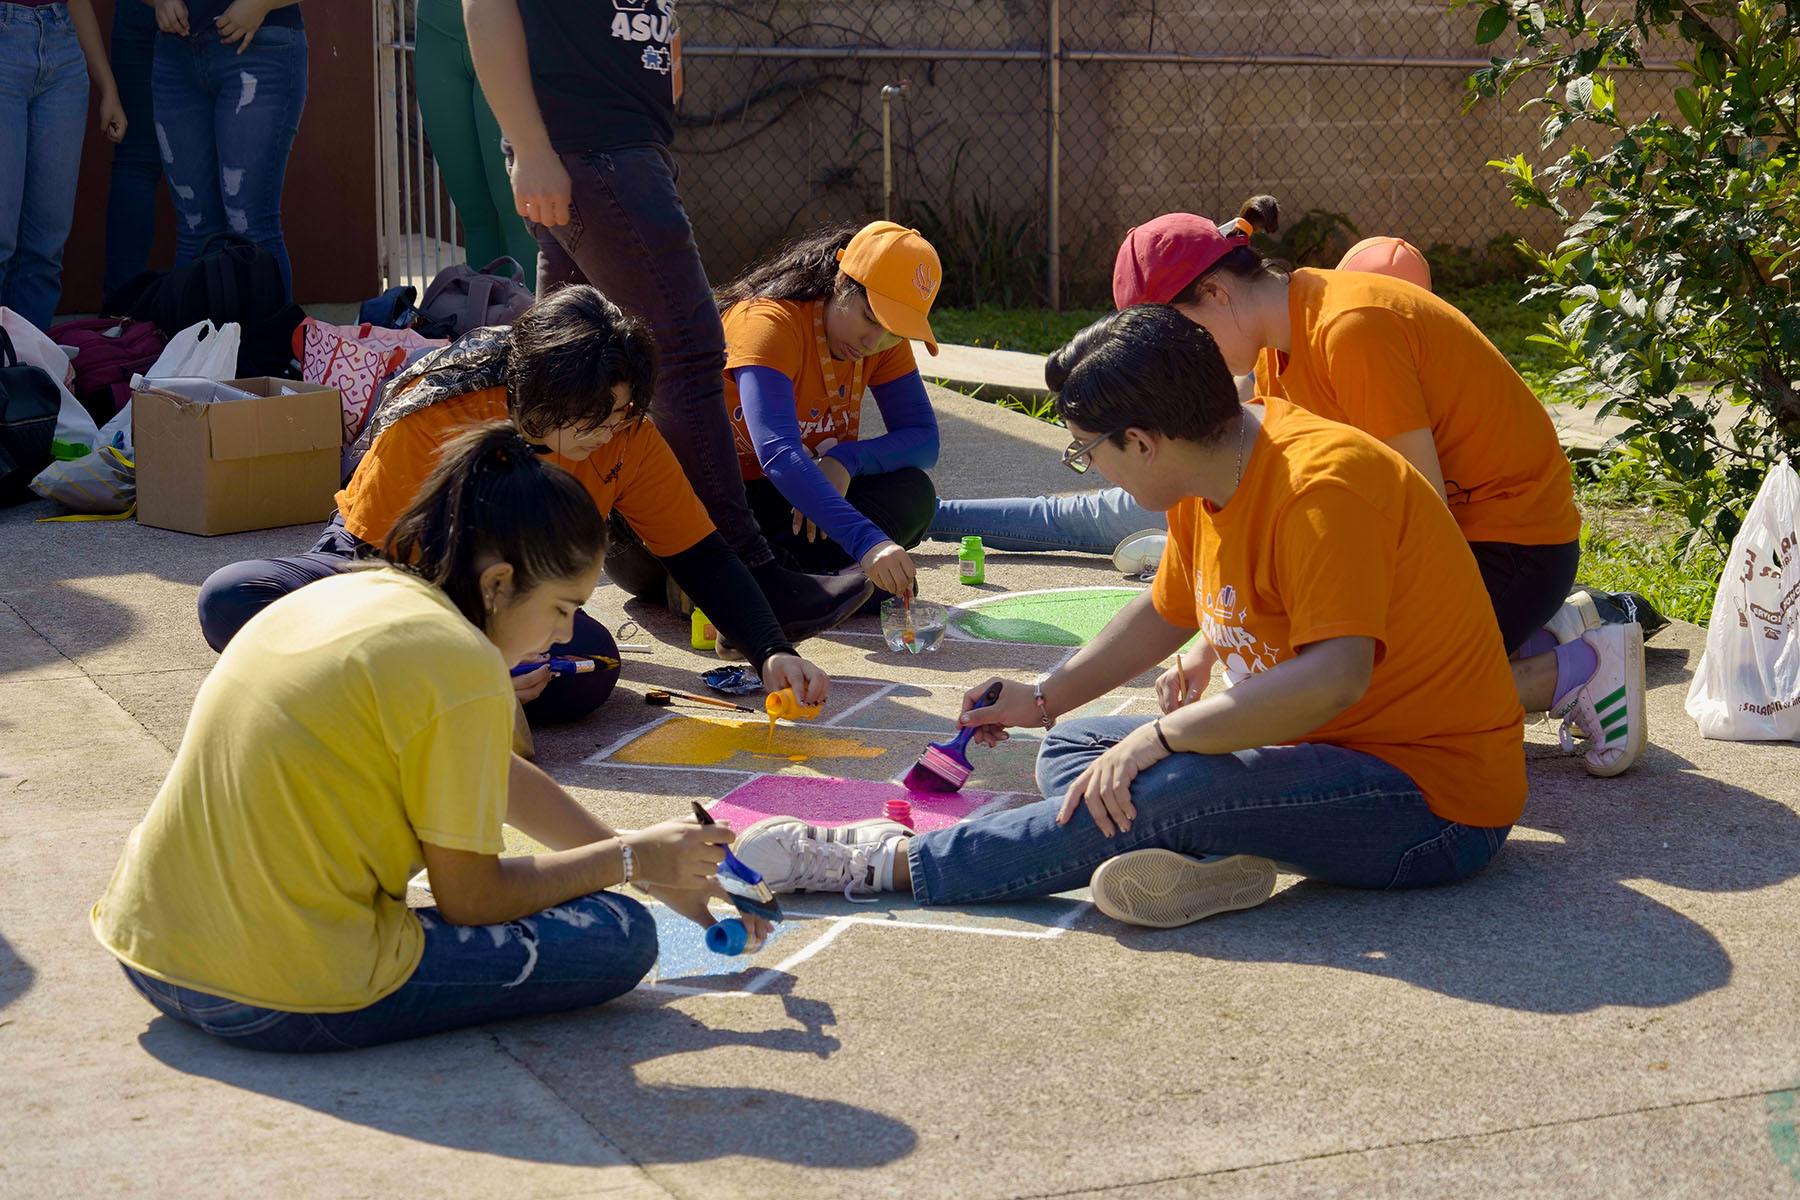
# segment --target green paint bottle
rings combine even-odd
[[[958,556],[959,561],[958,572],[959,582],[970,585],[982,584],[985,579],[985,552],[979,536],[964,536],[961,541],[961,546]]]
[[[716,646],[717,630],[701,609],[695,608],[691,616],[690,635],[690,646],[697,650],[712,650]]]

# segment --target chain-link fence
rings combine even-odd
[[[1517,111],[1523,95],[1463,112],[1468,77],[1488,60],[1473,38],[1476,10],[1390,0],[1330,4],[1253,0],[694,0],[680,5],[687,87],[678,115],[683,192],[711,277],[722,282],[785,238],[824,220],[892,212],[928,233],[946,260],[946,303],[1105,303],[1113,252],[1127,227],[1178,208],[1224,219],[1248,196],[1266,191],[1281,200],[1293,247],[1380,233],[1477,250],[1500,236],[1546,240],[1555,230],[1542,216],[1517,210],[1487,160],[1542,152],[1535,116]],[[1680,76],[1652,69],[1620,78],[1619,109],[1631,115],[1664,108]]]

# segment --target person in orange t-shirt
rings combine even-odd
[[[778,559],[799,570],[823,573],[859,564],[884,594],[910,591],[917,570],[907,550],[919,543],[935,511],[936,491],[926,472],[938,461],[939,430],[908,339],[916,338],[937,353],[927,316],[942,280],[942,268],[934,248],[917,232],[884,220],[861,226],[836,224],[802,237],[717,291],[727,342],[725,393],[749,503]],[[879,437],[861,438],[860,423],[865,388],[875,396],[886,431]]]
[[[1524,708],[1563,718],[1563,742],[1572,749],[1574,729],[1588,739],[1584,765],[1591,774],[1609,776],[1625,771],[1645,749],[1643,636],[1637,623],[1592,626],[1574,606],[1567,607],[1579,560],[1580,516],[1574,504],[1570,467],[1544,406],[1493,344],[1455,306],[1410,282],[1364,271],[1293,270],[1265,259],[1248,245],[1251,232],[1276,230],[1280,213],[1274,198],[1259,195],[1222,228],[1195,214],[1168,213],[1129,231],[1115,262],[1113,289],[1118,308],[1142,302],[1169,303],[1210,331],[1235,375],[1255,374],[1255,394],[1281,396],[1312,412],[1363,429],[1396,450],[1421,473],[1448,506],[1478,562]]]
[[[1091,886],[1097,906],[1120,921],[1167,927],[1259,903],[1272,892],[1277,866],[1334,884],[1379,889],[1432,886],[1472,876],[1497,854],[1526,799],[1521,710],[1476,564],[1445,505],[1399,455],[1366,434],[1279,400],[1244,404],[1210,334],[1167,305],[1140,305],[1095,321],[1051,359],[1046,373],[1073,441],[1063,460],[1082,471],[1090,464],[1149,510],[1170,512],[1170,541],[1154,584],[1038,686],[993,680],[966,693],[960,722],[991,745],[1011,726],[1048,729],[1037,764],[1043,802],[915,836],[891,821],[826,831],[780,816],[743,830],[734,852],[774,889],[906,888],[928,904],[1011,900]],[[1160,664],[1198,631],[1202,638],[1156,681],[1163,716],[1058,719]],[[1226,690],[1203,697],[1214,666],[1222,667]],[[975,708],[998,682],[995,701]]]
[[[396,518],[414,502],[444,445],[469,426],[506,420],[580,481],[602,513],[626,517],[644,546],[758,669],[770,691],[791,687],[809,703],[822,703],[830,690],[825,673],[797,655],[748,569],[723,542],[666,443],[645,418],[655,374],[655,354],[648,330],[589,285],[571,285],[534,304],[512,326],[478,329],[417,361],[393,380],[358,442],[365,454],[338,498],[338,509],[311,552],[286,558],[240,562],[213,572],[199,592],[199,616],[207,642],[220,651],[253,615],[296,588],[344,571],[385,544]],[[586,715],[602,704],[618,679],[618,650],[611,633],[584,612],[576,614],[572,639],[552,648],[548,657],[593,658],[601,669],[575,674],[554,673],[549,662],[515,678],[515,691],[533,724],[567,722]]]

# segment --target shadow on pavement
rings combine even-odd
[[[4,937],[0,937],[0,1011],[5,1008],[31,988],[35,979],[35,973],[32,967],[23,960]]]
[[[1411,892],[1363,892],[1302,880],[1259,908],[1168,931],[1135,930],[1095,916],[1077,926],[1093,932],[1115,932],[1124,948],[1157,953],[1181,952],[1209,960],[1311,964],[1383,976],[1474,1002],[1535,1012],[1573,1013],[1610,1005],[1646,1008],[1674,1005],[1724,986],[1733,973],[1730,957],[1709,929],[1631,886],[1638,880],[1696,892],[1742,892],[1769,887],[1800,874],[1800,816],[1777,802],[1703,776],[1658,771],[1655,792],[1596,781],[1529,801],[1524,822],[1486,872],[1459,884]]]
[[[322,1055],[267,1054],[232,1047],[165,1016],[154,1016],[138,1040],[147,1053],[177,1071],[288,1102],[344,1120],[414,1140],[527,1161],[603,1167],[617,1162],[605,1143],[616,1145],[635,1163],[696,1162],[732,1156],[850,1169],[880,1167],[912,1152],[918,1137],[907,1124],[861,1107],[754,1086],[703,1086],[641,1083],[639,1067],[656,1060],[709,1051],[760,1050],[828,1057],[841,1043],[824,1029],[836,1021],[829,1004],[792,996],[793,978],[785,975],[767,994],[781,997],[791,1027],[750,1031],[712,1028],[668,1005],[668,997],[640,990],[600,1008],[515,1021],[369,1049]],[[604,1139],[576,1138],[576,1146],[520,1137],[519,1119],[494,1120],[517,1085],[520,1065]],[[451,1061],[470,1059],[466,1038],[488,1038],[496,1052],[473,1055],[493,1071],[459,1069]]]

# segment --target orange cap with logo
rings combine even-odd
[[[900,336],[924,342],[932,356],[939,351],[927,317],[941,285],[942,271],[938,254],[917,230],[909,229],[890,221],[875,221],[863,227],[837,256],[843,273],[864,287],[873,315],[885,329]]]

